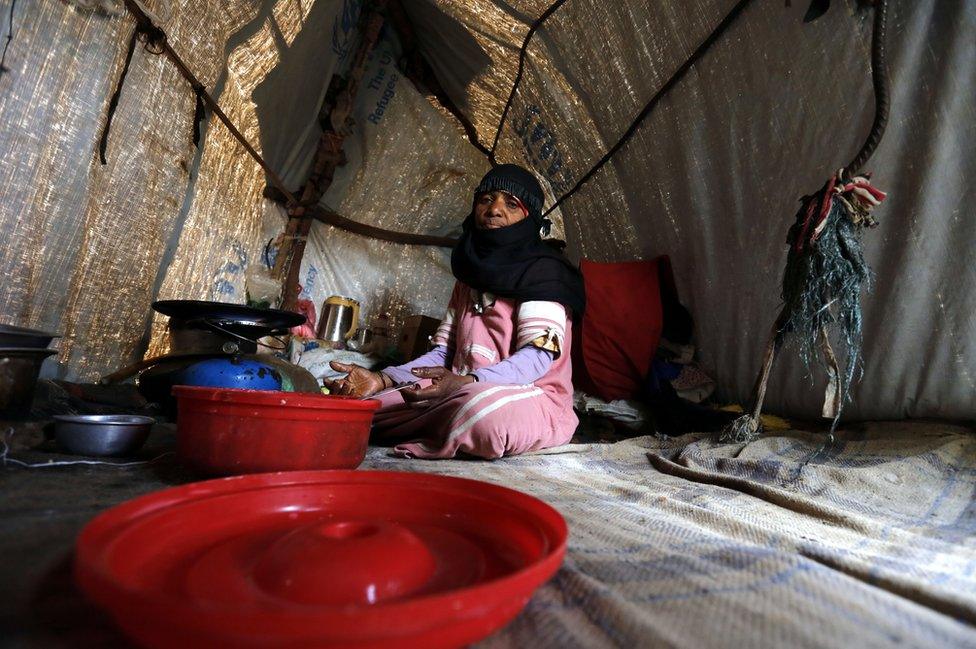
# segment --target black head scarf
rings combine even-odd
[[[536,179],[530,172],[516,165],[507,164],[495,167],[484,177],[475,192],[475,197],[486,192],[500,190],[516,196],[528,209],[528,217],[512,225],[493,229],[476,228],[473,210],[464,222],[462,234],[452,253],[452,272],[458,280],[477,290],[520,301],[553,301],[561,303],[570,310],[574,319],[581,317],[585,307],[585,297],[582,276],[576,267],[560,252],[543,242],[540,232],[546,222],[541,213],[544,195]]]

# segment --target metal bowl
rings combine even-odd
[[[155,420],[151,417],[132,415],[78,415],[74,416],[55,416],[55,439],[60,446],[70,453],[93,456],[118,456],[132,454],[144,444]]]
[[[46,348],[51,343],[52,339],[60,336],[48,332],[10,325],[0,324],[0,347],[17,348]]]

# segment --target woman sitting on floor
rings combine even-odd
[[[581,318],[585,303],[581,274],[565,257],[541,240],[543,192],[532,173],[516,165],[501,165],[488,173],[476,189],[472,214],[464,222],[462,235],[452,254],[452,270],[457,279],[444,319],[432,340],[433,350],[409,363],[374,373],[359,366],[332,362],[333,369],[349,374],[344,378],[326,383],[333,393],[366,397],[395,385],[421,380],[416,386],[380,397],[382,405],[374,421],[373,434],[377,441],[394,443],[397,455],[422,458],[452,458],[458,453],[490,459],[565,444],[570,440],[578,423],[572,404],[570,345],[572,320]]]

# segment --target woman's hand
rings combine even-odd
[[[368,397],[393,385],[393,381],[383,373],[371,371],[355,364],[346,364],[331,360],[330,365],[335,371],[348,373],[345,378],[322,381],[332,394],[347,396]]]
[[[403,399],[413,403],[442,398],[456,391],[462,387],[476,380],[473,376],[456,374],[443,367],[420,367],[411,370],[412,374],[421,379],[429,379],[433,382],[430,386],[423,388],[414,387],[403,391]]]

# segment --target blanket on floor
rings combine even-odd
[[[839,432],[835,443],[823,449],[821,435],[785,430],[747,444],[719,444],[696,434],[670,439],[643,437],[611,445],[588,445],[493,461],[407,461],[388,457],[388,449],[371,448],[363,468],[436,472],[494,482],[533,494],[561,510],[571,528],[565,565],[509,627],[482,643],[486,647],[550,647],[658,646],[693,647],[976,646],[976,434],[964,427],[921,423],[872,423]]]

